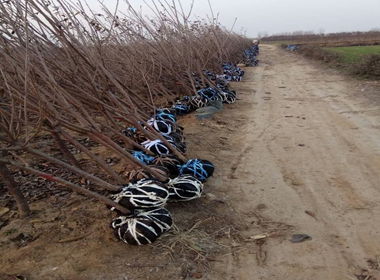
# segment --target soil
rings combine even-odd
[[[205,193],[201,199],[186,203],[169,204],[167,208],[172,212],[176,226],[153,245],[136,247],[116,241],[108,227],[112,215],[105,206],[85,197],[70,192],[33,199],[30,205],[35,215],[25,220],[18,219],[14,208],[1,208],[0,217],[0,279],[18,279],[8,275],[21,275],[29,279],[262,279],[380,279],[380,127],[379,92],[374,85],[358,81],[327,69],[302,57],[273,45],[261,45],[260,67],[245,68],[244,81],[231,85],[239,93],[239,99],[234,105],[227,105],[210,120],[198,121],[190,114],[179,121],[185,128],[190,159],[196,157],[211,160],[217,166],[214,175],[205,185]],[[306,234],[311,237],[300,243],[289,242],[294,234]]]

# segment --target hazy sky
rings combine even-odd
[[[312,30],[316,32],[323,28],[325,32],[356,31],[367,31],[374,28],[380,28],[380,0],[298,0],[210,0],[215,14],[219,12],[219,22],[228,28],[231,28],[236,17],[237,21],[234,31],[239,31],[243,29],[248,31],[245,33],[250,37],[256,37],[259,32],[265,32],[272,34],[283,32],[289,32],[302,30],[307,31]],[[193,15],[204,17],[211,14],[207,0],[195,0]],[[152,14],[145,6],[143,0],[131,0],[129,1],[137,10],[141,5],[144,13]],[[111,8],[115,6],[116,0],[103,0],[104,4]],[[90,6],[98,9],[99,5],[97,0],[87,0]],[[190,6],[191,0],[182,0],[181,3],[187,11]],[[126,6],[121,4],[121,10]],[[149,4],[152,0],[146,0]]]

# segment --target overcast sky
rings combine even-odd
[[[259,32],[266,32],[270,34],[297,31],[301,30],[306,31],[312,30],[316,32],[322,29],[327,33],[333,32],[350,31],[368,31],[374,28],[380,28],[380,0],[282,0],[210,0],[215,14],[219,12],[219,22],[228,28],[231,28],[235,19],[238,18],[234,31],[247,30],[246,34],[250,37],[256,37]],[[195,0],[193,15],[205,18],[207,14],[211,14],[207,0]],[[145,6],[142,0],[131,0],[129,1],[137,10],[141,6],[144,13],[152,14]],[[98,10],[99,5],[97,0],[87,0],[90,6]],[[115,6],[116,0],[103,0],[104,4],[111,8]],[[190,6],[191,0],[182,0],[181,3],[187,11]],[[152,0],[145,0],[150,4]],[[125,8],[125,5],[121,5],[121,9]]]

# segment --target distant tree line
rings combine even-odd
[[[359,31],[351,32],[347,32],[331,33],[325,34],[323,29],[320,29],[318,33],[311,31],[303,31],[285,32],[272,35],[268,36],[266,32],[259,33],[258,36],[261,41],[265,41],[269,42],[274,41],[295,41],[300,42],[323,41],[329,41],[352,40],[367,40],[380,39],[380,28],[376,28],[366,32]]]

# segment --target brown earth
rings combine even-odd
[[[289,241],[291,234],[287,232],[283,238],[268,238],[261,250],[251,242],[242,244],[243,251],[233,257],[225,257],[222,264],[216,266],[215,271],[223,271],[223,275],[230,275],[227,279],[380,279],[380,271],[373,269],[373,261],[380,252],[380,111],[376,102],[368,103],[363,95],[366,90],[356,81],[320,67],[297,55],[280,50],[275,46],[265,46],[262,51],[260,68],[254,69],[253,77],[245,80],[245,85],[250,85],[255,92],[251,95],[244,96],[244,102],[252,105],[250,110],[243,113],[247,118],[245,126],[234,136],[237,142],[234,150],[225,151],[224,156],[229,158],[231,172],[237,179],[226,179],[225,184],[234,186],[229,192],[230,202],[249,222],[261,208],[259,215],[267,220],[280,222],[293,227],[292,234],[303,233],[310,235],[313,239],[296,245]],[[262,233],[262,228],[255,228],[257,222],[241,234],[246,237]],[[265,259],[260,266],[258,255],[263,256],[263,250]]]
[[[108,228],[111,216],[105,207],[85,197],[69,193],[61,197],[53,196],[35,201],[31,205],[35,216],[25,220],[16,219],[14,209],[0,216],[0,273],[11,275],[21,274],[29,279],[246,279],[350,279],[370,280],[380,279],[380,113],[377,91],[367,85],[326,69],[303,58],[272,45],[262,45],[260,56],[261,66],[247,69],[243,82],[232,84],[241,98],[235,104],[226,106],[222,112],[215,114],[212,120],[196,121],[192,115],[181,118],[181,124],[185,127],[190,157],[198,157],[210,160],[217,166],[214,177],[206,183],[204,196],[196,201],[168,205],[177,226],[152,246],[133,247],[114,240]],[[291,236],[298,233],[311,235],[312,239],[299,243],[290,243]],[[260,239],[251,238],[263,234]]]

